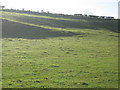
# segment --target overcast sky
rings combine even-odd
[[[118,1],[120,0],[1,0],[0,3],[1,3],[0,5],[4,5],[8,8],[13,8],[20,9],[25,8],[27,10],[37,10],[35,11],[40,10],[49,11],[53,13],[57,13],[72,14],[78,13],[81,14],[90,14],[102,16],[115,16],[113,17],[118,18]]]

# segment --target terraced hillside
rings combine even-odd
[[[12,12],[3,11],[3,18],[2,16],[3,22],[3,87],[6,88],[118,88],[118,37],[117,20],[112,19],[108,20],[92,18],[85,18],[73,16],[56,16],[49,14],[44,15],[40,14],[32,14]]]

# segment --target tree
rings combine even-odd
[[[0,9],[4,9],[6,7],[4,6],[0,6]]]

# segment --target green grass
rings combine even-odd
[[[25,13],[20,14],[22,13],[18,13],[12,12],[13,13],[9,12],[5,12],[4,10],[3,15],[4,16],[8,15],[7,16],[9,15],[10,18],[11,16],[14,17],[22,17],[20,16],[24,17],[23,16],[31,17],[42,18],[46,19],[50,19],[55,20],[53,19],[58,20],[72,21],[81,21],[85,22],[85,20],[81,20],[68,18],[60,18],[47,16],[37,15],[23,14]]]
[[[118,32],[117,23],[118,23],[117,20],[112,20],[96,19],[91,19],[85,18],[87,19],[83,18],[79,19],[65,18],[57,18],[56,20],[56,17],[52,17],[37,15],[25,14],[10,12],[3,12],[3,18],[9,20],[25,24],[33,25],[34,26],[38,26],[44,28],[55,29],[59,29],[60,31],[61,27],[63,29],[64,27],[64,29],[68,28],[73,29],[73,28],[86,29],[95,29],[93,30],[105,29],[116,32]]]
[[[68,27],[66,28],[54,27],[49,25],[48,27],[44,25],[41,28],[40,24],[33,23],[21,21],[17,18],[17,17],[13,19],[9,18],[7,19],[12,23],[9,25],[14,25],[12,22],[16,23],[18,23],[17,25],[23,25],[30,27],[31,25],[31,28],[24,29],[28,31],[33,29],[32,27],[36,28],[40,31],[46,29],[50,29],[51,32],[58,31],[63,33],[63,35],[51,37],[49,33],[46,39],[28,39],[23,37],[19,38],[17,36],[13,38],[9,35],[10,33],[6,34],[10,37],[3,37],[3,88],[58,88],[118,88],[118,33],[115,32],[107,29],[93,29],[83,28],[85,29],[77,28],[72,28]],[[77,33],[77,36],[76,34],[71,36],[70,35],[66,36],[64,35],[63,30],[64,32],[73,33]],[[3,33],[4,33],[5,27],[4,25],[3,29]],[[21,26],[21,30],[25,30],[22,28]],[[11,30],[9,27],[7,30]],[[33,18],[33,22],[35,22],[34,20]],[[15,25],[14,27],[11,29],[14,29]],[[41,35],[39,32],[38,33]]]

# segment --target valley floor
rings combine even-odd
[[[118,33],[113,32],[105,30],[81,30],[80,32],[86,31],[85,32],[85,33],[86,34],[63,37],[65,36],[57,37],[51,37],[44,39],[36,39],[14,38],[3,38],[3,88],[118,88]]]

